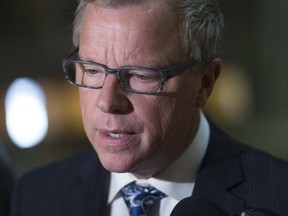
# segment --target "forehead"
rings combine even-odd
[[[176,12],[171,6],[164,2],[160,0],[155,0],[151,1],[146,1],[138,3],[128,4],[122,6],[114,7],[101,7],[94,3],[88,3],[88,6],[86,8],[86,18],[88,14],[92,15],[94,12],[97,17],[98,14],[98,22],[107,22],[111,23],[112,21],[115,25],[124,26],[133,26],[133,24],[141,22],[146,23],[151,25],[164,24],[166,24],[161,27],[169,27],[174,24],[178,22]],[[165,22],[169,20],[171,22]]]
[[[176,12],[168,5],[159,1],[150,1],[145,3],[129,5],[115,8],[106,7],[108,8],[98,7],[94,3],[89,3],[85,12],[82,29],[80,37],[80,49],[90,49],[91,51],[97,49],[103,49],[107,52],[112,49],[124,52],[152,52],[156,54],[159,52],[175,52],[175,49],[179,49],[179,19]]]

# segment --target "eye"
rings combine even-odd
[[[104,75],[102,74],[106,72],[100,67],[93,65],[85,64],[87,65],[83,64],[85,65],[82,65],[82,69],[83,73],[87,76],[91,76],[95,77],[96,76],[102,75]]]
[[[144,70],[134,71],[134,70],[129,72],[129,78],[134,81],[143,82],[152,82],[157,81],[161,78],[160,77],[159,73],[154,71],[148,70]]]
[[[100,72],[96,69],[85,69],[82,71],[88,75],[93,76],[94,76],[98,74]]]

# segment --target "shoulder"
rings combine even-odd
[[[87,181],[87,179],[96,179],[95,181],[102,176],[105,178],[108,176],[108,172],[102,166],[99,160],[95,151],[91,149],[80,153],[58,162],[55,162],[46,166],[36,169],[26,174],[18,180],[13,192],[13,196],[29,196],[34,197],[47,195],[52,193],[56,193],[62,191],[69,191],[72,186],[72,189],[74,185],[79,185],[79,183]]]
[[[207,184],[216,182],[236,197],[245,202],[247,206],[261,209],[269,209],[282,214],[279,215],[288,215],[287,208],[288,203],[287,199],[288,189],[287,185],[288,177],[288,162],[283,160],[263,151],[237,141],[217,128],[216,126],[210,123],[211,127],[211,134],[208,148],[198,178],[198,186],[197,190],[202,190],[206,193]]]
[[[269,154],[260,150],[256,150],[254,149],[250,151],[249,151],[242,155],[241,160],[241,161],[243,168],[247,174],[252,173],[258,173],[258,176],[262,177],[267,176],[265,177],[271,176],[275,178],[276,179],[269,179],[272,181],[279,181],[285,183],[285,186],[288,179],[288,162]],[[259,181],[263,181],[263,179],[259,179]]]
[[[95,200],[99,194],[105,193],[105,187],[103,186],[103,182],[109,182],[109,172],[102,167],[95,151],[91,149],[66,159],[32,171],[23,176],[17,183],[12,193],[11,215],[75,215],[73,211],[77,209],[85,210],[89,203],[85,202],[87,197]]]
[[[82,167],[86,165],[87,164],[85,163],[93,165],[92,164],[97,166],[99,163],[98,158],[95,152],[91,149],[84,151],[72,156],[62,160],[54,162],[45,166],[38,168],[27,173],[19,180],[22,180],[29,179],[29,180],[33,179],[37,180],[42,178],[48,180],[54,177],[66,177],[70,176],[77,175],[78,171],[82,169]]]
[[[230,160],[233,158],[240,158],[243,168],[250,168],[254,167],[258,169],[258,168],[263,167],[263,169],[267,169],[267,167],[271,167],[272,170],[274,166],[275,167],[283,169],[284,173],[288,173],[288,162],[261,150],[240,142],[231,137],[219,128],[210,120],[209,123],[211,131],[211,134],[207,151],[206,156],[204,162],[206,166],[210,165],[225,162]]]

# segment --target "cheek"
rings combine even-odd
[[[193,119],[190,119],[195,116],[193,114],[197,108],[196,103],[198,95],[199,87],[199,82],[191,76],[189,76],[184,79],[179,78],[177,83],[175,82],[166,86],[176,90],[172,91],[176,93],[171,97],[167,97],[166,100],[163,100],[162,107],[160,107],[159,117],[159,121],[163,123],[164,129],[169,133],[176,135],[181,133],[182,129],[189,126]]]
[[[135,106],[135,110],[137,117],[141,119],[140,120],[145,126],[146,135],[147,137],[145,138],[155,140],[155,142],[159,142],[161,140],[165,139],[167,132],[167,130],[170,126],[173,120],[174,101],[169,98],[161,98],[161,99],[156,96],[153,98],[151,98],[155,96],[148,96],[147,100],[143,100],[139,101],[138,106],[138,110]]]
[[[87,93],[86,95],[83,91],[83,89],[79,89],[79,98],[81,111],[82,117],[83,119],[86,115],[84,114],[88,112],[86,110],[88,106],[87,105],[87,101],[90,101],[88,100],[87,99]]]
[[[84,126],[85,130],[87,130],[90,123],[89,124],[89,119],[90,121],[92,120],[92,116],[94,112],[93,109],[94,105],[94,101],[91,94],[87,89],[80,89],[79,92],[79,96],[80,104],[82,119]],[[94,95],[95,97],[97,96],[95,95]]]
[[[191,121],[186,118],[192,114],[196,107],[197,94],[198,84],[195,80],[189,77],[185,79],[181,78],[176,79],[172,82],[167,82],[167,86],[166,84],[164,92],[168,93],[163,96],[148,96],[134,102],[135,111],[137,115],[146,126],[146,129],[152,134],[163,140],[170,136],[170,134],[174,134],[181,131],[181,126],[184,122]]]

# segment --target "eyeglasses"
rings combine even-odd
[[[117,69],[112,69],[102,64],[90,61],[77,59],[72,59],[78,52],[78,48],[66,58],[62,63],[63,70],[67,81],[79,87],[89,88],[94,89],[98,89],[103,87],[105,79],[109,74],[114,74],[117,78],[120,85],[126,92],[129,92],[141,94],[157,94],[161,92],[166,81],[172,78],[191,67],[198,62],[194,60],[191,60],[184,64],[168,68],[157,68],[137,66],[124,66]]]

